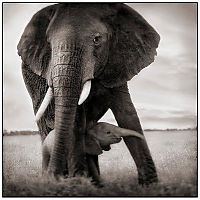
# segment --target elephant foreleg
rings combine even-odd
[[[100,173],[98,161],[98,156],[94,155],[87,155],[87,159],[88,167],[89,176],[91,177],[93,182],[98,186],[102,186],[103,184],[103,182],[100,176]]]
[[[136,164],[138,171],[138,179],[140,184],[147,184],[158,181],[157,176],[156,169],[153,161],[148,147],[145,139],[141,140],[140,138],[134,137],[125,137],[123,138],[125,142],[125,143],[129,150]],[[119,126],[123,128],[134,130],[142,134],[143,136],[143,131],[136,111],[130,97],[127,86],[125,85],[113,91],[113,95],[112,99],[113,99],[111,106],[111,109],[116,119]]]

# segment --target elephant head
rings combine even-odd
[[[76,133],[78,128],[77,123],[78,108],[87,98],[90,93],[91,84],[91,80],[95,79],[106,88],[111,88],[121,86],[154,61],[160,37],[154,29],[135,11],[126,5],[122,4],[111,4],[65,3],[61,3],[44,8],[35,14],[25,29],[18,45],[18,53],[21,57],[23,64],[24,75],[28,90],[32,98],[38,124],[46,110],[52,99],[55,108],[48,111],[55,117],[53,126],[46,123],[47,128],[55,129],[55,142],[49,166],[49,173],[57,174],[62,173],[63,160],[67,157],[69,173],[73,176],[79,171],[81,171],[82,166],[77,167],[78,160],[83,159],[85,154],[84,145],[84,136]],[[44,132],[43,125],[39,131]],[[79,145],[74,144],[79,139]],[[48,117],[46,112],[46,122]],[[33,81],[29,81],[32,77]]]
[[[120,142],[122,137],[133,136],[133,137],[137,137],[143,139],[145,138],[140,134],[135,131],[119,127],[108,123],[103,122],[99,122],[101,123],[98,123],[93,127],[91,129],[87,130],[86,139],[86,153],[90,154],[91,155],[98,155],[102,153],[102,150],[110,150],[110,145],[113,144],[118,143]]]

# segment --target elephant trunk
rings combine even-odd
[[[144,139],[144,136],[137,132],[136,131],[123,128],[117,127],[112,128],[116,131],[115,132],[114,134],[119,137],[125,137],[129,136],[136,137],[143,139]]]
[[[82,87],[81,59],[82,55],[82,50],[74,45],[75,46],[60,45],[56,50],[54,48],[53,55],[54,64],[51,73],[50,85],[53,89],[53,93],[55,100],[55,138],[53,150],[50,161],[49,166],[49,173],[54,173],[54,175],[62,174],[67,165],[69,176],[74,176],[78,174],[82,175],[85,171],[84,138],[84,133],[76,133],[78,132],[76,123],[77,107]],[[77,140],[79,145],[77,147],[76,145]]]

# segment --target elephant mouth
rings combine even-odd
[[[43,100],[36,114],[36,122],[38,122],[40,120],[47,108],[53,98],[53,91],[52,87],[49,87]],[[88,80],[83,84],[82,91],[79,98],[78,105],[80,105],[84,103],[84,102],[88,97],[90,93],[91,87],[91,79]]]

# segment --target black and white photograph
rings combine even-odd
[[[2,165],[2,197],[194,197],[198,197],[197,140],[197,94],[198,2],[189,2],[69,2],[2,2],[2,44],[3,60],[2,64],[3,92]]]

